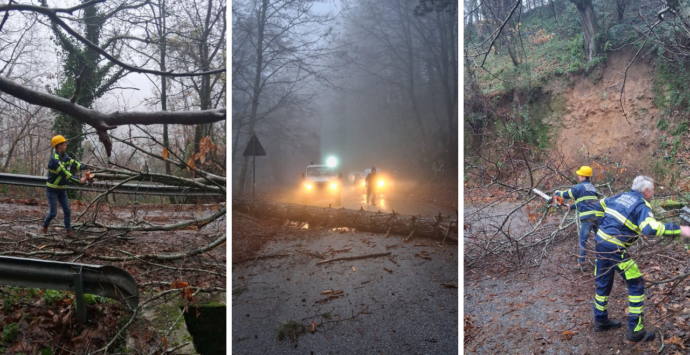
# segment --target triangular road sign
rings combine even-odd
[[[260,143],[256,135],[254,134],[250,140],[245,150],[243,155],[246,156],[266,156],[266,153],[264,149]]]

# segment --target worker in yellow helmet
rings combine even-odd
[[[597,232],[599,223],[597,218],[604,215],[603,211],[598,203],[599,195],[595,188],[590,181],[592,174],[592,168],[588,166],[582,166],[576,172],[577,178],[580,183],[564,191],[556,191],[555,195],[562,197],[564,199],[570,199],[575,202],[568,209],[576,209],[581,223],[581,227],[579,237],[579,256],[578,265],[574,268],[577,270],[585,271],[586,267],[585,260],[586,244],[590,231]]]
[[[43,222],[41,230],[42,234],[47,234],[49,223],[57,216],[57,205],[59,201],[62,208],[64,216],[64,223],[67,237],[72,237],[73,235],[70,222],[71,212],[66,191],[67,182],[77,183],[82,185],[86,183],[86,178],[79,179],[73,176],[71,172],[76,172],[87,169],[87,165],[76,161],[65,154],[66,146],[66,139],[61,135],[56,135],[51,140],[51,145],[55,150],[48,163],[48,175],[46,185],[47,196],[50,208],[50,210]]]

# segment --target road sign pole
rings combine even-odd
[[[255,133],[253,135],[250,141],[247,146],[243,155],[246,157],[253,156],[252,165],[252,193],[254,199],[255,197],[256,173],[256,156],[266,156],[266,152],[259,141]]]

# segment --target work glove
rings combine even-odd
[[[80,179],[80,183],[83,185],[85,184],[87,179],[85,178],[87,177],[83,177]],[[689,226],[688,228],[690,228]]]
[[[680,226],[681,232],[681,236],[686,238],[690,238],[690,226]]]

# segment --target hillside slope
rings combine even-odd
[[[635,51],[625,51],[609,53],[607,63],[589,76],[580,76],[573,79],[573,85],[568,87],[566,82],[554,82],[544,89],[552,91],[547,97],[557,98],[561,93],[565,102],[565,113],[555,112],[545,121],[553,127],[553,148],[562,152],[567,160],[581,160],[589,157],[608,158],[626,165],[637,166],[653,155],[659,144],[659,133],[654,122],[658,121],[657,108],[653,102],[654,68],[648,59],[639,57],[628,70],[623,98],[627,120],[623,114],[619,100],[620,90],[625,70],[634,56]]]

